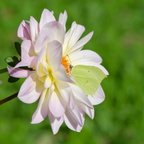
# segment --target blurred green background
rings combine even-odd
[[[144,8],[144,0],[64,0],[22,0],[0,0],[0,69],[7,67],[4,59],[9,56],[17,55],[13,44],[15,41],[22,42],[17,37],[17,29],[20,23],[23,19],[28,20],[30,16],[34,16],[39,21],[42,10],[45,8],[55,12],[55,16],[58,17],[59,13],[66,10],[68,14],[67,30],[73,21],[83,25],[86,27],[85,35],[89,32],[94,30],[94,35],[90,42],[83,48],[96,51],[103,59],[103,64],[109,72],[111,74],[102,83],[106,95],[106,99],[102,104],[95,106],[95,117],[92,121],[87,115],[86,117],[85,124],[81,132],[77,133],[70,130],[63,124],[58,134],[54,136],[51,130],[48,119],[37,125],[31,125],[30,123],[32,115],[37,106],[37,102],[30,105],[23,103],[17,99],[11,101],[0,106],[0,143],[3,144],[89,144],[144,144],[144,109],[143,111],[144,101],[143,93],[144,85],[144,80],[143,76],[144,68]],[[6,73],[0,75],[0,79],[4,83],[0,85],[0,100],[18,91],[23,80],[13,84],[7,83],[8,74]]]

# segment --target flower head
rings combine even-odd
[[[85,113],[89,115],[92,119],[94,116],[94,110],[93,105],[101,103],[104,99],[104,93],[100,85],[93,96],[85,94],[81,87],[77,86],[74,78],[71,72],[74,66],[79,65],[84,65],[97,67],[103,71],[107,75],[109,74],[104,67],[100,65],[102,60],[98,54],[92,51],[88,50],[81,50],[86,43],[92,38],[93,32],[90,33],[83,38],[79,40],[81,36],[85,29],[84,27],[80,25],[73,22],[70,30],[66,33],[66,27],[67,13],[65,12],[60,14],[58,22],[54,17],[53,12],[51,12],[44,8],[39,24],[32,16],[29,21],[22,21],[18,29],[18,37],[22,38],[21,53],[21,61],[14,67],[8,67],[9,72],[11,76],[21,78],[26,78],[25,82],[22,85],[18,94],[18,98],[22,101],[26,103],[33,103],[39,99],[39,103],[37,108],[32,118],[32,123],[39,123],[45,119],[48,115],[54,135],[59,129],[63,122],[71,129],[75,131],[80,131],[84,124],[84,119]],[[28,67],[28,69],[24,69],[20,67]]]

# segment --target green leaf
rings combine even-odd
[[[18,58],[15,56],[11,57],[8,57],[5,59],[8,65],[9,65],[13,67],[19,62]]]
[[[14,43],[16,50],[21,57],[21,44],[18,42],[16,42]]]
[[[13,83],[18,81],[20,79],[18,78],[12,77],[10,76],[8,80],[8,82]]]
[[[96,91],[100,85],[101,81],[107,76],[103,73],[103,71],[97,67],[91,66],[78,65],[73,67],[71,72],[73,77],[75,78],[76,83],[79,87],[83,89],[84,93],[87,95],[94,95]]]

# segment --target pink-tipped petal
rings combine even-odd
[[[24,22],[26,21],[22,21],[18,29],[17,35],[19,35],[17,36],[23,40],[27,40],[25,39],[30,40],[30,31],[29,26]]]
[[[10,76],[18,78],[25,78],[29,76],[29,75],[33,73],[32,71],[22,69],[18,68],[11,67],[7,67],[8,71],[10,75]]]
[[[41,94],[43,87],[42,83],[38,80],[36,74],[34,73],[32,74],[26,79],[22,85],[18,94],[18,98],[25,103],[32,103],[36,101],[37,101],[37,100]]]
[[[65,112],[65,108],[66,106],[62,101],[61,96],[58,92],[54,91],[51,96],[49,100],[49,107],[50,111],[53,115],[54,117],[59,118],[57,117],[62,117],[63,116]]]
[[[44,9],[41,16],[40,22],[39,26],[40,24],[40,31],[44,25],[52,21],[55,21],[55,16],[54,18],[53,12],[48,11],[50,10]]]
[[[103,102],[105,98],[105,95],[103,90],[101,86],[100,86],[96,92],[94,96],[90,96],[89,94],[88,98],[93,105],[95,105],[99,104]]]

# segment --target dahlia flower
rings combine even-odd
[[[84,27],[80,25],[73,22],[71,27],[66,33],[66,27],[67,13],[65,12],[60,14],[57,22],[53,14],[53,13],[46,9],[44,9],[41,16],[39,24],[32,16],[29,21],[22,21],[18,29],[18,37],[22,39],[21,50],[21,61],[14,67],[8,67],[9,72],[11,77],[23,78],[27,78],[22,85],[18,94],[18,98],[25,103],[33,103],[39,99],[38,107],[32,117],[32,124],[40,123],[48,116],[52,129],[53,133],[56,134],[64,121],[70,129],[80,132],[84,124],[85,114],[89,115],[90,119],[94,117],[94,110],[93,105],[99,104],[104,100],[105,96],[101,86],[100,86],[93,96],[85,94],[81,88],[75,84],[75,80],[71,74],[71,70],[73,66],[80,65],[84,65],[97,67],[103,71],[107,76],[108,74],[107,70],[101,65],[102,60],[100,56],[96,53],[92,51],[88,50],[81,50],[86,43],[92,38],[93,32],[90,33],[83,38],[79,40],[81,36],[85,29]],[[28,67],[27,69],[23,69],[22,67]]]

